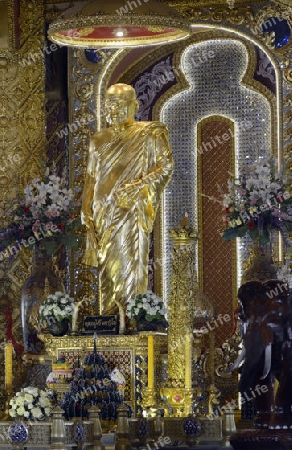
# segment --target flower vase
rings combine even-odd
[[[274,265],[271,253],[271,247],[270,243],[263,245],[259,245],[258,239],[256,240],[250,251],[250,260],[248,261],[243,274],[242,283],[253,280],[255,280],[263,282],[272,279],[277,279],[277,271]]]
[[[141,318],[143,319],[140,319],[136,322],[136,326],[138,331],[154,331],[165,330],[166,327],[167,329],[168,323],[166,320],[161,320],[155,319],[151,321],[146,321],[148,320]]]
[[[52,262],[52,256],[48,254],[39,241],[34,247],[32,273],[24,282],[21,293],[21,311],[22,327],[24,346],[27,351],[33,353],[39,353],[42,349],[43,345],[37,336],[37,331],[40,331],[39,326],[39,308],[47,295],[59,291],[64,292],[65,290],[63,282],[56,274],[53,269]]]
[[[51,335],[52,334],[54,336],[63,336],[67,333],[69,328],[69,324],[68,320],[65,320],[65,319],[60,322],[54,321],[52,323],[48,324],[48,329]]]

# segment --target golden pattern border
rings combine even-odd
[[[43,0],[20,0],[20,9],[19,26],[21,30],[19,48],[15,48],[14,0],[9,0],[9,12],[8,23],[11,34],[10,39],[10,48],[6,51],[0,50],[0,111],[1,121],[0,136],[1,156],[5,161],[4,170],[1,174],[0,192],[1,196],[1,218],[5,225],[6,209],[5,201],[8,205],[34,177],[42,177],[45,160],[45,116],[44,112],[45,96],[45,82],[44,55],[42,51],[44,44],[44,5]],[[3,300],[10,301],[13,322],[12,329],[13,335],[18,343],[22,342],[22,331],[20,311],[20,300],[21,288],[25,279],[30,272],[31,258],[31,252],[26,249],[23,249],[13,261],[2,261],[0,265],[1,275],[1,285],[10,284],[3,296]],[[20,358],[13,358],[14,383],[15,390],[24,382],[23,378],[26,369]],[[2,330],[0,338],[4,342],[6,327],[5,309],[1,315]],[[28,62],[31,54],[38,55],[35,61]],[[1,370],[0,380],[3,380],[3,374]],[[1,354],[0,362],[3,369],[2,358]],[[3,381],[3,389],[5,385]]]
[[[7,26],[7,44],[6,46],[0,47],[0,57],[1,57],[3,57],[7,56],[10,52],[14,50],[15,46],[15,35],[14,14],[14,0],[5,0],[5,1],[7,8],[7,15],[8,16],[3,19],[6,20]],[[0,64],[1,62],[1,58],[0,60]]]
[[[203,7],[210,6],[215,8],[218,7],[222,7],[222,6],[226,7],[227,1],[225,0],[216,0],[216,4],[214,0],[164,0],[166,4],[177,9],[179,12],[181,8],[199,7]],[[245,0],[234,0],[234,8],[230,8],[232,9],[236,8],[239,5],[244,5],[244,7],[247,3],[247,1]],[[264,2],[261,0],[254,0],[252,4],[261,4]]]

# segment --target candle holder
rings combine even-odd
[[[157,402],[156,401],[156,394],[154,388],[150,389],[148,388],[144,388],[142,391],[142,396],[143,398],[141,406],[142,406],[144,410],[154,406]]]
[[[14,397],[15,393],[12,389],[7,391],[6,390],[5,408],[3,416],[3,420],[11,420],[10,413],[9,415],[10,400]]]
[[[175,386],[168,387],[164,387],[160,389],[161,398],[163,402],[166,407],[164,408],[165,412],[165,417],[185,417],[189,416],[192,412],[193,400],[195,392],[196,393],[195,389],[183,387]],[[169,405],[171,407],[172,413],[169,412]]]

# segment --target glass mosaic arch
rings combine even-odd
[[[234,137],[234,168],[236,172],[241,164],[245,163],[247,158],[253,160],[270,152],[273,148],[272,137],[272,107],[270,101],[260,92],[242,82],[248,68],[249,60],[249,55],[245,46],[241,41],[224,39],[207,41],[191,45],[182,53],[181,68],[190,85],[189,89],[175,95],[166,102],[161,111],[161,120],[168,126],[175,162],[176,169],[164,197],[164,229],[170,229],[176,226],[179,219],[187,210],[191,222],[196,228],[200,228],[199,210],[197,206],[200,201],[198,189],[198,159],[204,160],[207,152],[212,152],[215,158],[217,150],[215,139],[198,144],[198,126],[205,118],[219,115],[230,120],[234,125],[235,132]],[[165,233],[163,239],[163,254],[167,256],[172,245]],[[164,290],[164,296],[168,297],[168,261],[165,261],[166,271]],[[214,188],[217,182],[226,184],[228,176],[226,172],[226,180],[214,180]],[[230,130],[230,138],[234,134]]]
[[[236,249],[236,242],[222,244],[219,232],[220,222],[220,208],[203,200],[204,188],[216,195],[217,191],[216,184],[226,187],[228,171],[237,172],[239,167],[248,160],[254,160],[271,152],[276,154],[279,125],[276,112],[277,96],[280,95],[275,67],[266,53],[251,43],[240,38],[216,38],[189,43],[181,52],[179,57],[173,56],[172,61],[165,59],[163,68],[174,74],[178,73],[173,62],[178,61],[186,82],[183,87],[173,86],[161,96],[153,110],[152,118],[161,120],[168,126],[175,163],[175,172],[164,194],[160,228],[161,237],[160,248],[160,256],[163,261],[159,275],[161,294],[167,302],[171,277],[171,259],[172,243],[167,231],[177,226],[184,215],[188,211],[191,225],[198,229],[199,235],[197,258],[197,268],[200,287],[213,302],[217,313],[229,313],[231,318],[222,331],[218,330],[217,343],[221,342],[234,331],[233,313],[236,303],[236,294],[241,275],[240,269],[248,254],[246,241],[241,240]],[[146,70],[132,85],[139,91],[142,77],[149,80],[149,74]],[[217,142],[225,132],[231,137],[221,145]],[[156,258],[159,251],[156,244]]]

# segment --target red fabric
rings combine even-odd
[[[17,356],[21,356],[23,354],[24,348],[22,345],[17,342],[13,335],[12,328],[12,317],[10,307],[8,304],[6,312],[7,322],[7,327],[6,336],[7,340],[11,342],[15,351],[17,355]]]

